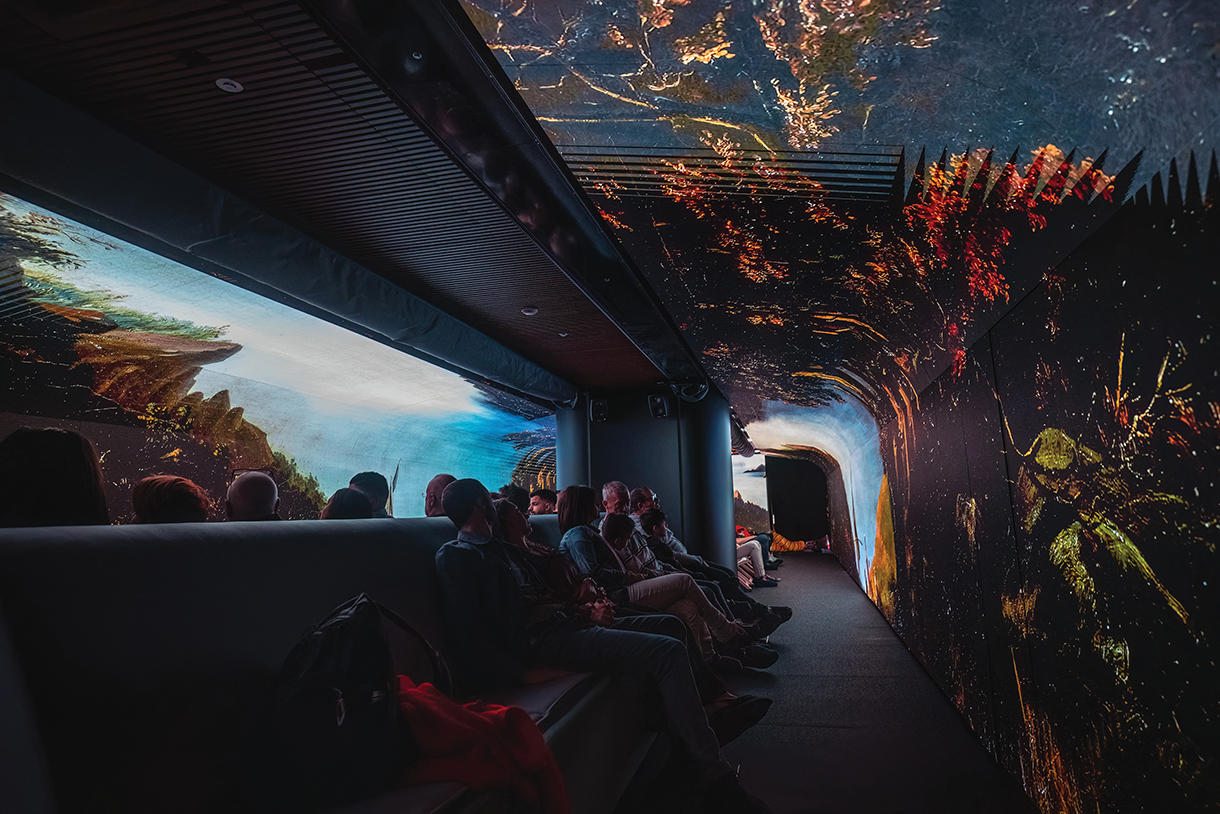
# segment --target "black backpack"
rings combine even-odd
[[[443,693],[451,690],[448,671],[441,656],[410,624],[363,593],[338,607],[317,625],[308,630],[286,658],[276,680],[265,721],[261,762],[266,774],[258,780],[260,807],[265,810],[316,811],[345,804],[379,793],[394,772],[403,770],[418,758],[419,751],[398,711],[396,674],[403,671],[418,681],[431,680]],[[396,669],[389,636],[401,637],[404,633],[414,641],[406,649],[427,656],[432,676],[421,676],[418,670]]]

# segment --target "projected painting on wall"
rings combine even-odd
[[[732,460],[734,499],[734,520],[736,525],[742,526],[754,533],[770,532],[771,526],[768,508],[765,463],[762,457],[757,455],[746,458],[734,453]]]
[[[271,467],[280,486],[283,515],[293,518],[315,517],[326,498],[359,471],[380,471],[393,483],[392,506],[396,516],[422,515],[422,489],[439,472],[478,478],[494,489],[510,481],[529,486],[554,484],[554,418],[547,410],[430,365],[381,344],[133,246],[9,196],[0,196],[0,370],[5,384],[0,411],[1,432],[26,424],[71,426],[92,439],[102,455],[112,517],[128,516],[130,487],[145,474],[168,473],[193,478],[215,498],[223,497],[232,469]]]

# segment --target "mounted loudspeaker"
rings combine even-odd
[[[589,399],[589,418],[591,422],[606,422],[608,415],[608,404],[606,399],[602,398]]]
[[[664,395],[658,394],[652,394],[647,397],[650,412],[653,417],[659,419],[668,417],[669,413],[669,404],[667,399]]]

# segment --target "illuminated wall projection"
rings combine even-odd
[[[749,180],[754,195],[735,195],[690,178],[653,198],[601,197],[621,239],[655,284],[762,451],[817,461],[829,475],[833,550],[996,755],[1047,813],[1220,806],[1220,698],[1214,642],[1220,637],[1219,558],[1220,368],[1213,337],[1219,312],[1220,176],[1213,159],[1204,185],[1194,160],[1121,205],[1134,164],[1111,176],[1094,163],[1044,148],[1023,164],[961,154],[916,169],[910,189],[882,205],[844,202],[788,194],[784,175],[765,197],[761,172]]]
[[[193,478],[215,498],[222,498],[232,469],[274,467],[286,518],[314,518],[327,497],[359,471],[378,470],[394,483],[392,508],[396,516],[421,515],[423,486],[438,472],[478,478],[494,490],[506,482],[554,485],[554,418],[547,410],[430,365],[381,344],[117,240],[9,196],[0,196],[0,370],[5,383],[0,414],[0,434],[24,423],[76,427],[94,441],[102,455],[112,518],[127,518],[131,485],[146,474],[167,473]]]
[[[765,462],[763,456],[755,455],[747,458],[734,454],[732,458],[734,499],[734,518],[736,524],[756,533],[769,532],[771,528],[768,506]]]
[[[878,431],[875,419],[861,403],[851,396],[819,408],[813,408],[768,401],[762,405],[763,419],[747,424],[747,431],[758,448],[783,454],[816,451],[839,471],[848,515],[845,519],[848,533],[846,541],[862,588],[869,590],[869,574],[878,549],[878,526],[876,522],[880,505],[888,514],[888,495],[885,503],[878,502],[887,487],[878,444]],[[880,544],[881,550],[893,549],[892,532],[888,539],[883,532]]]
[[[1220,369],[1213,343],[1220,298],[1217,274],[1220,180],[1213,158],[1204,184],[1182,144],[1210,154],[1220,107],[1213,55],[1219,31],[1212,5],[1103,0],[1066,6],[1047,0],[840,1],[464,0],[468,15],[613,231],[657,292],[764,454],[813,460],[827,473],[833,550],[965,716],[983,742],[1046,812],[1220,810],[1220,677],[1216,673],[1220,442]],[[1176,156],[1189,170],[1172,169],[1123,207],[1129,192]]]

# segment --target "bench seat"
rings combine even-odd
[[[250,810],[242,784],[243,746],[282,662],[304,631],[349,598],[364,592],[401,614],[444,653],[446,649],[434,562],[435,551],[456,534],[444,517],[345,521],[296,521],[0,530],[0,608],[41,745],[50,789],[59,812],[164,812],[193,812]],[[539,723],[558,760],[578,814],[609,814],[654,737],[643,717],[642,689],[624,681],[577,674],[542,684],[486,694],[485,701],[522,706]],[[508,802],[494,794],[473,794],[453,783],[395,791],[344,810],[364,812],[498,811]],[[427,663],[419,653],[395,653],[401,672],[428,679]],[[559,533],[553,516],[536,521],[537,533],[554,546]]]

